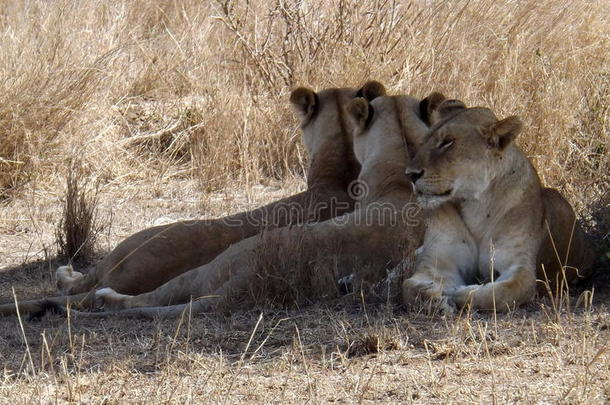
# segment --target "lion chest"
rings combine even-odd
[[[486,207],[478,204],[462,211],[462,217],[467,227],[476,246],[476,253],[473,259],[473,276],[483,280],[490,280],[494,272],[498,271],[506,263],[506,256],[503,252],[505,242],[502,237],[498,235],[498,218],[488,212]]]

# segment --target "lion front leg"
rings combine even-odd
[[[414,275],[403,282],[402,289],[402,297],[404,303],[412,305],[417,302],[423,302],[430,305],[429,309],[438,308],[442,313],[450,315],[456,313],[457,307],[451,295],[446,293],[464,284],[458,269],[446,268],[440,270],[437,268],[424,265],[418,267]]]
[[[515,265],[505,271],[500,273],[500,277],[496,280],[480,285],[469,285],[456,288],[451,295],[455,301],[460,306],[471,305],[473,309],[488,310],[492,310],[501,312],[508,311],[524,303],[529,301],[535,296],[536,278],[535,265],[527,266]]]
[[[430,304],[430,310],[434,307],[439,308],[443,314],[454,314],[456,311],[455,303],[446,296],[442,294],[442,286],[434,280],[428,278],[418,277],[413,277],[403,281],[402,292],[403,302],[412,305],[417,302],[424,302]]]
[[[475,272],[477,252],[476,245],[471,235],[453,206],[445,205],[433,211],[429,217],[423,244],[417,258],[416,269],[412,277],[404,281],[402,288],[403,301],[408,304],[422,299],[439,307],[441,311],[447,314],[452,314],[456,312],[457,307],[451,292],[466,284],[465,278],[470,279]]]

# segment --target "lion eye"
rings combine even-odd
[[[454,144],[454,140],[452,139],[445,139],[440,142],[439,143],[437,146],[438,149],[447,149],[453,145]]]

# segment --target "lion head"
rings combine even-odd
[[[487,189],[495,177],[502,162],[514,147],[513,141],[522,128],[521,120],[513,116],[500,120],[487,108],[466,108],[464,104],[457,100],[446,100],[438,93],[427,106],[433,124],[425,140],[406,170],[406,174],[410,177],[419,202],[424,208],[434,208],[447,201],[466,200],[480,196],[483,191]]]
[[[353,180],[357,177],[360,167],[353,153],[352,140],[352,129],[345,110],[346,105],[355,98],[361,97],[369,101],[385,94],[385,88],[381,83],[374,81],[368,81],[361,89],[343,88],[331,88],[316,92],[308,88],[302,87],[296,89],[291,93],[290,101],[300,120],[304,143],[309,155],[312,159],[310,165],[310,171],[324,172],[341,170],[339,166],[348,172],[347,176],[348,180]],[[326,166],[332,161],[338,161],[335,167],[319,167]]]
[[[420,106],[425,102],[413,97],[404,95],[396,96],[383,96],[371,101],[360,98],[354,99],[347,107],[351,119],[354,136],[354,152],[358,161],[362,164],[397,160],[390,155],[398,155],[401,161],[410,157],[427,132],[426,118],[420,115]]]

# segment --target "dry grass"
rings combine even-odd
[[[312,236],[312,232],[294,232],[289,235],[266,232],[262,233],[262,242],[256,251],[253,266],[256,272],[255,281],[248,286],[248,292],[236,291],[235,296],[239,298],[247,297],[249,303],[228,302],[232,308],[242,308],[255,305],[267,308],[282,309],[303,308],[314,303],[329,303],[340,297],[343,302],[390,303],[399,303],[400,290],[399,286],[403,278],[411,276],[414,253],[406,259],[404,252],[415,252],[417,240],[412,233],[404,232],[401,221],[391,228],[389,224],[384,230],[383,237],[393,242],[389,254],[382,254],[370,245],[356,257],[340,240],[334,241],[322,240]],[[388,280],[388,276],[399,264],[401,270]],[[356,210],[365,211],[365,207],[360,203],[356,203]],[[372,225],[369,229],[371,233],[377,232]]]
[[[299,237],[291,243],[280,240],[271,233],[263,234],[264,242],[257,251],[255,267],[257,272],[256,282],[249,289],[254,303],[267,307],[301,307],[310,305],[314,302],[337,298],[340,294],[337,282],[340,276],[338,245],[335,249],[327,246],[321,249],[319,242],[312,238]],[[331,255],[327,252],[333,252],[338,253]]]
[[[508,315],[464,314],[455,320],[426,315],[425,308],[409,310],[351,299],[286,310],[273,309],[275,303],[262,302],[252,310],[158,322],[122,320],[99,322],[86,320],[72,321],[52,314],[36,322],[25,322],[23,334],[16,319],[0,319],[0,362],[3,372],[0,378],[0,397],[18,403],[57,403],[146,401],[150,403],[253,402],[391,402],[442,403],[456,401],[471,403],[493,402],[607,403],[610,378],[610,279],[596,286],[592,305],[587,301],[574,306],[579,293],[573,291],[569,307],[545,299]],[[194,181],[169,186],[159,198],[143,195],[127,204],[100,203],[100,209],[116,211],[112,235],[105,243],[112,247],[126,234],[153,223],[169,211],[173,219],[195,209],[197,203],[184,198],[193,194]],[[52,273],[57,263],[47,260],[0,271],[0,303],[12,300],[12,286],[20,299],[55,292]],[[210,198],[208,214],[221,216],[229,203],[233,212],[252,206],[243,194],[231,192]],[[120,201],[122,190],[118,188],[111,196],[112,201]],[[282,194],[267,196],[267,200],[280,198]],[[51,206],[60,212],[59,200]],[[133,215],[142,215],[134,224]],[[0,255],[8,252],[3,244]]]
[[[529,130],[519,141],[536,163],[544,182],[562,189],[581,210],[609,189],[608,114],[610,79],[608,64],[608,5],[604,2],[589,2],[576,5],[566,1],[491,3],[485,0],[445,2],[420,1],[405,5],[389,0],[366,2],[343,0],[332,6],[280,0],[274,2],[236,1],[162,3],[142,1],[105,2],[35,1],[23,7],[4,1],[0,29],[5,39],[0,57],[0,134],[2,138],[0,184],[3,194],[29,180],[46,187],[56,186],[58,174],[66,171],[59,156],[82,154],[106,183],[155,176],[196,174],[206,189],[216,189],[234,180],[254,182],[302,171],[302,148],[294,142],[295,124],[286,99],[290,88],[303,84],[317,87],[356,85],[372,77],[383,81],[392,91],[423,96],[435,88],[469,103],[491,106],[499,115],[520,114]]]
[[[610,124],[610,7],[607,2],[454,0],[301,2],[297,0],[261,1],[42,1],[16,2],[0,0],[0,269],[0,300],[12,300],[11,286],[19,298],[54,292],[55,235],[71,159],[83,162],[83,178],[100,187],[98,210],[111,218],[112,227],[98,237],[101,248],[110,249],[122,238],[144,227],[181,218],[224,215],[283,196],[303,186],[301,179],[306,163],[295,120],[286,100],[295,86],[355,86],[369,79],[382,80],[391,92],[423,96],[436,89],[471,104],[489,106],[501,116],[521,115],[527,129],[518,141],[533,160],[544,183],[560,189],[590,228],[599,246],[609,252]],[[352,300],[332,301],[304,310],[270,311],[268,302],[258,302],[266,313],[260,322],[256,311],[159,323],[125,321],[73,323],[53,316],[25,325],[23,334],[17,320],[0,320],[0,402],[124,402],[130,399],[151,402],[374,402],[520,402],[607,403],[610,399],[610,294],[607,277],[598,280],[592,300],[579,300],[576,292],[559,300],[544,300],[508,315],[465,314],[454,321]],[[297,303],[312,300],[285,290],[284,300]],[[268,286],[277,294],[287,280]]]
[[[482,402],[603,404],[608,402],[610,375],[610,313],[606,303],[587,309],[578,308],[549,318],[547,308],[541,303],[508,315],[466,314],[452,321],[382,306],[340,305],[315,305],[303,310],[275,311],[267,309],[233,313],[225,316],[201,316],[161,322],[115,320],[102,323],[84,320],[76,322],[51,316],[25,324],[25,334],[21,333],[17,320],[8,320],[0,335],[1,354],[4,374],[0,381],[0,396],[20,403],[145,401],[149,403],[253,402],[257,403],[314,402],[355,402],[478,403]],[[609,302],[610,292],[607,288],[602,302]],[[31,352],[31,362],[26,354],[26,347]]]
[[[97,210],[98,200],[97,191],[87,184],[88,179],[82,166],[77,162],[70,162],[69,165],[66,186],[66,192],[63,213],[56,232],[58,243],[58,256],[67,261],[81,264],[88,263],[95,257],[97,236],[103,229],[97,217]]]

